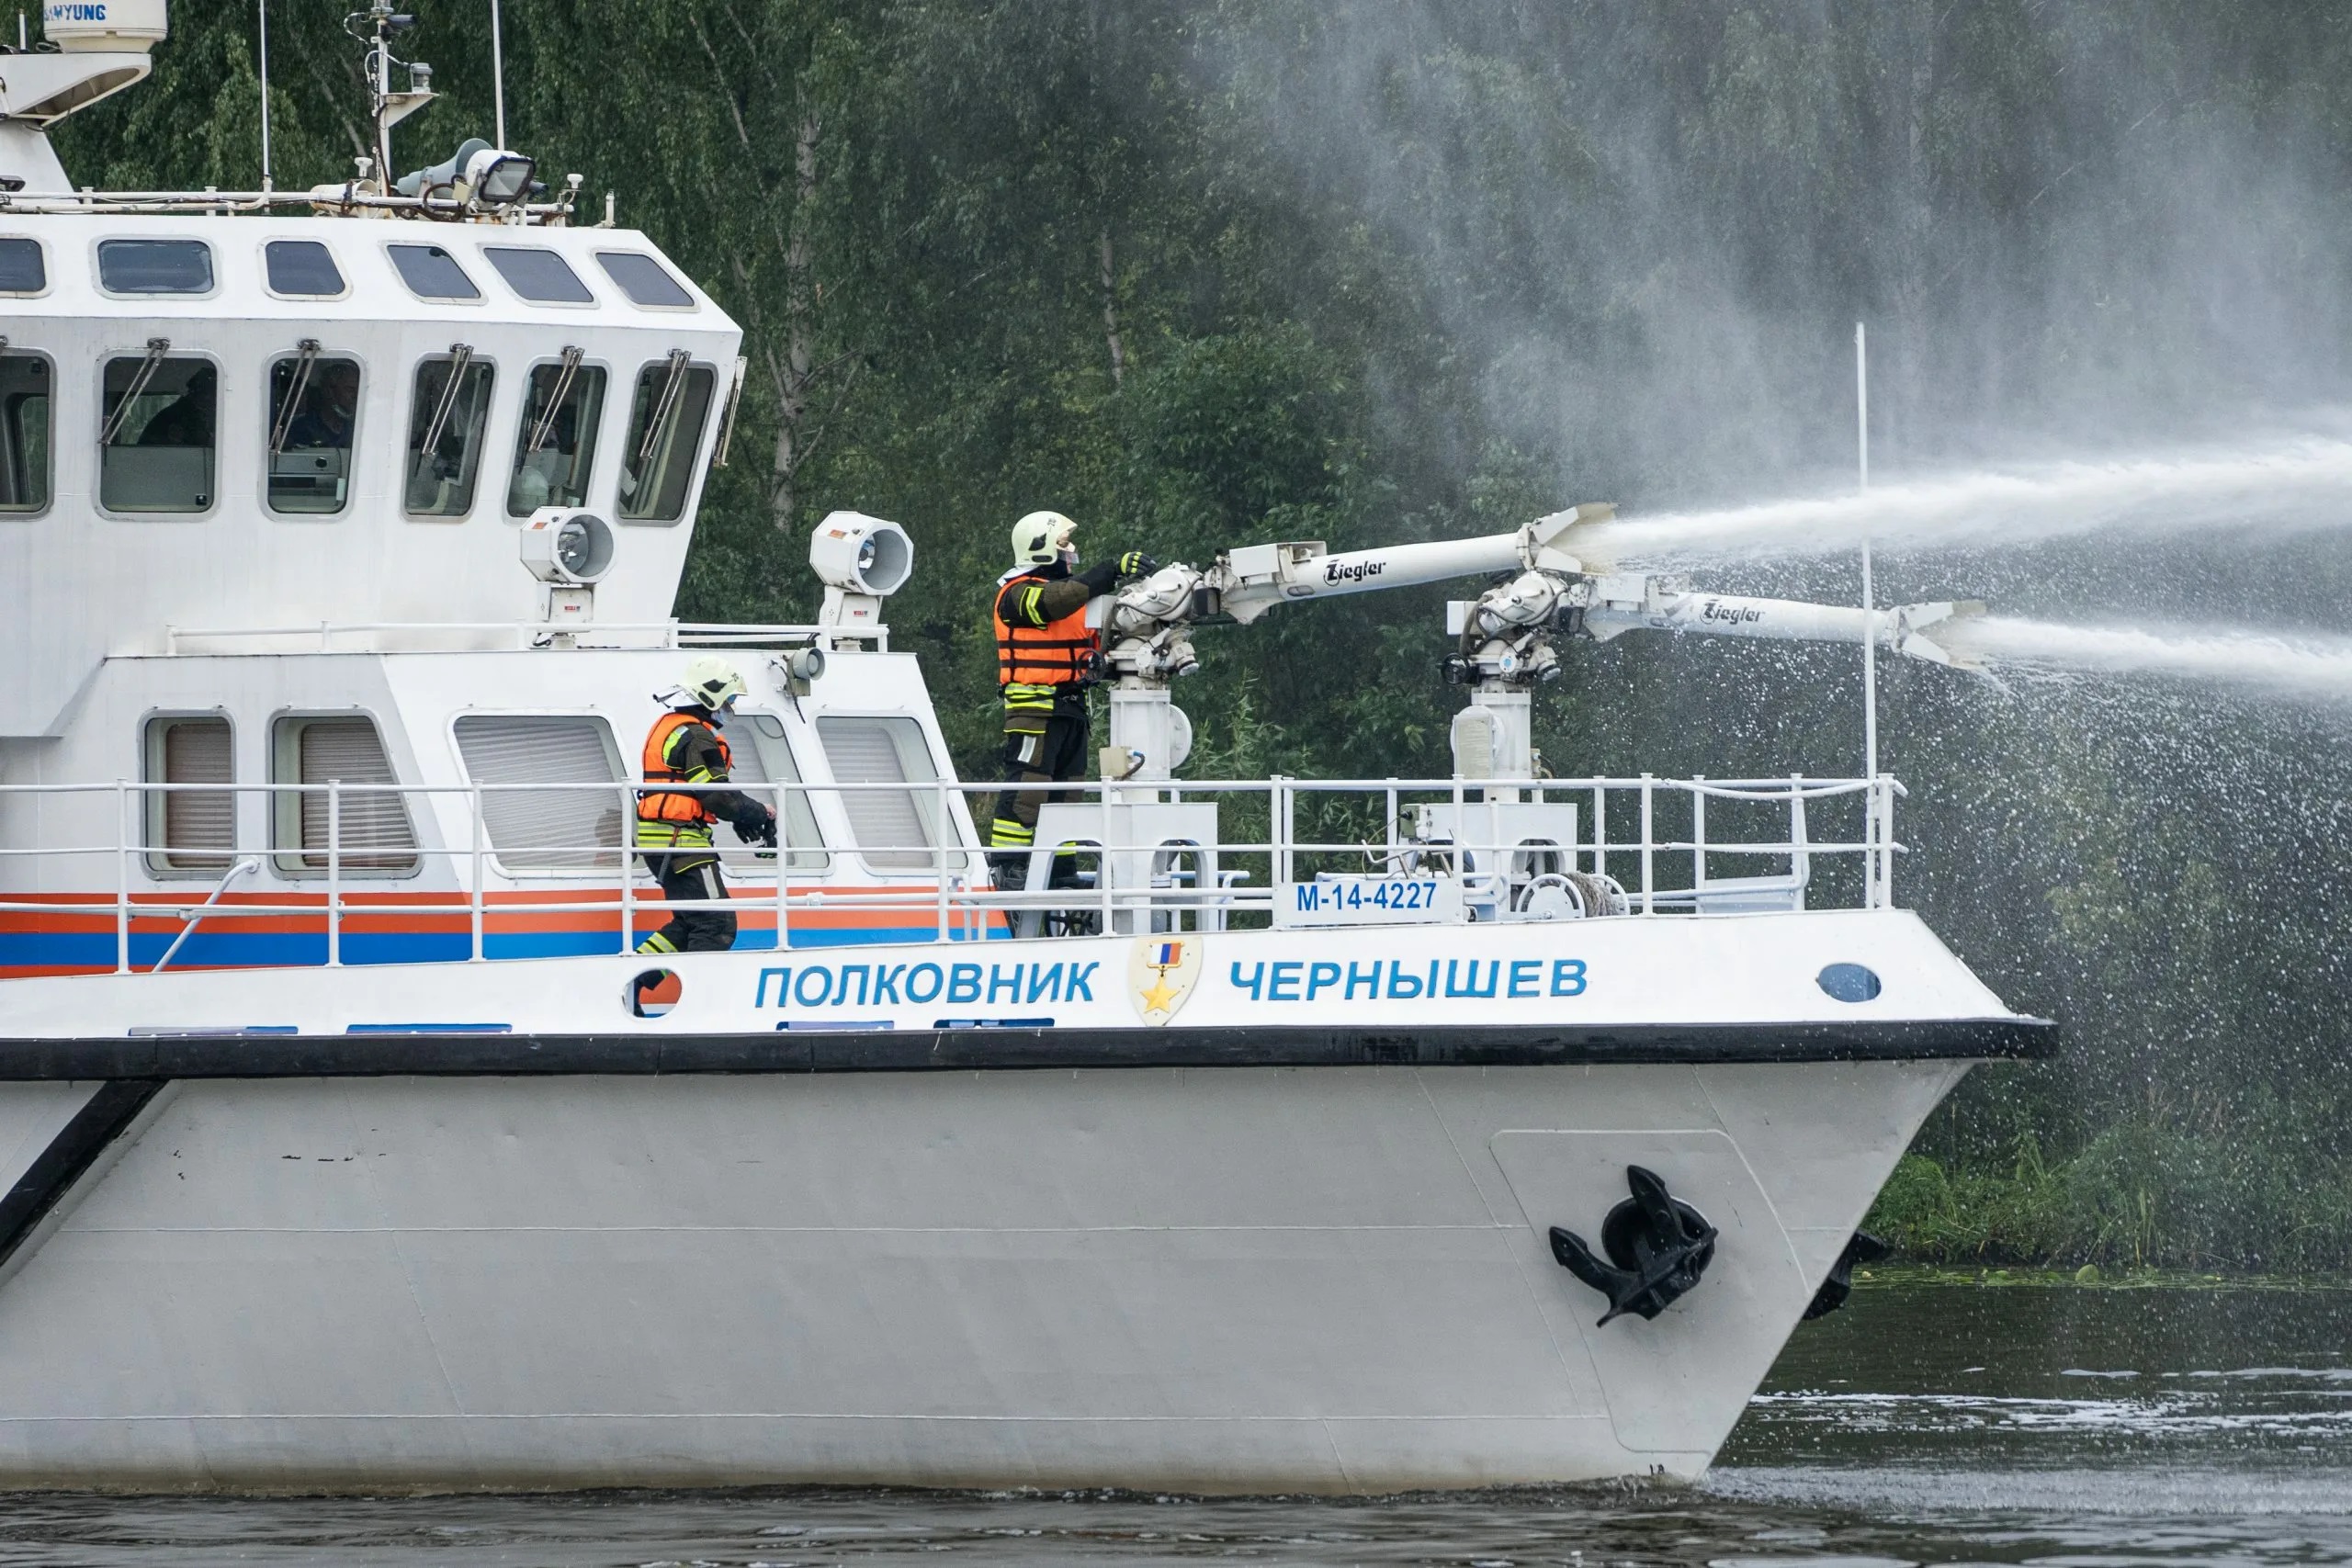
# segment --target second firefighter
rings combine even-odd
[[[654,954],[729,949],[738,931],[713,840],[713,827],[722,818],[731,822],[739,838],[774,847],[777,841],[775,813],[741,791],[709,788],[729,784],[733,757],[718,726],[747,690],[740,673],[723,659],[708,655],[694,660],[671,711],[655,722],[646,740],[636,829],[636,846],[659,882],[671,910],[670,920],[638,944],[637,952]]]

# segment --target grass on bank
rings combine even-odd
[[[2204,1271],[2173,1269],[2105,1269],[2091,1263],[2075,1268],[2024,1266],[1967,1266],[1891,1263],[1855,1272],[1857,1289],[1897,1289],[1934,1286],[2057,1288],[2120,1291],[2352,1291],[2352,1274],[2287,1275]]]
[[[2352,1271],[2352,1165],[2340,1160],[2282,1161],[2278,1149],[2136,1121],[2102,1132],[2074,1156],[2050,1160],[2030,1134],[2018,1137],[2006,1168],[1968,1168],[1915,1153],[1902,1159],[1863,1225],[1894,1245],[1897,1262],[1976,1270],[1989,1265],[2071,1271],[2088,1264],[2105,1269],[2329,1276]]]

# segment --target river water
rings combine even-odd
[[[1184,1563],[1716,1564],[1736,1568],[1868,1568],[1902,1563],[2352,1564],[2352,1291],[1919,1284],[1864,1285],[1843,1313],[1799,1329],[1708,1480],[1696,1487],[1600,1487],[1363,1500],[825,1492],[351,1500],[0,1498],[0,1563],[613,1564]]]

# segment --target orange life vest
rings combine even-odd
[[[990,608],[998,647],[1000,687],[1059,687],[1085,680],[1091,673],[1100,646],[1100,633],[1087,625],[1084,606],[1040,627],[1007,619],[1003,610],[1008,592],[1020,583],[1048,581],[1026,571],[1003,579]]]
[[[673,712],[659,719],[648,734],[642,761],[643,777],[648,784],[676,783],[717,783],[706,773],[697,778],[673,765],[667,757],[671,747],[680,731],[690,725],[706,728],[717,743],[723,765],[731,772],[731,752],[723,737],[707,721],[685,713]],[[703,827],[717,820],[698,794],[650,790],[639,793],[638,819]]]

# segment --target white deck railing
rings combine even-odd
[[[1669,779],[1645,776],[1492,784],[1451,779],[1187,781],[1159,786],[1159,803],[1219,805],[1219,835],[1213,844],[1119,831],[1153,795],[1132,785],[1083,782],[1064,785],[1059,840],[1077,846],[1077,886],[997,889],[967,804],[1000,795],[1001,784],[737,784],[781,807],[787,794],[839,805],[855,794],[904,795],[929,807],[925,843],[795,842],[779,810],[777,851],[739,846],[725,823],[715,829],[737,914],[772,919],[776,947],[793,946],[795,926],[836,912],[903,916],[892,940],[953,942],[1006,934],[1022,914],[1090,915],[1100,931],[1219,930],[1273,922],[1300,886],[1335,875],[1459,878],[1464,919],[1509,919],[1515,858],[1556,856],[1556,868],[1615,880],[1633,919],[1863,904],[1872,885],[1891,899],[1896,783],[1815,779]],[[652,913],[666,908],[637,853],[615,837],[583,844],[496,844],[484,807],[497,795],[587,792],[611,801],[621,834],[633,825],[638,785],[571,783],[443,785],[116,783],[0,785],[0,931],[39,935],[65,928],[43,922],[111,920],[114,970],[133,971],[135,937],[169,940],[150,972],[175,960],[195,934],[232,932],[241,920],[302,921],[299,934],[323,936],[323,964],[340,966],[354,921],[466,919],[466,959],[487,960],[492,924],[526,916],[595,914],[611,921],[610,953],[632,949]],[[323,842],[165,844],[150,829],[165,816],[152,806],[173,795],[268,798],[274,824],[282,796],[324,796]],[[413,845],[351,841],[345,803],[399,795]],[[1479,830],[1512,807],[1577,806],[1576,830],[1567,840]],[[25,844],[28,814],[109,824],[113,830],[74,841]],[[1461,828],[1449,840],[1415,839],[1408,821],[1422,807],[1438,807]],[[1807,815],[1850,816],[1850,835],[1814,838]],[[1714,863],[1746,868],[1777,858],[1788,871],[1725,877]],[[231,896],[231,884],[267,872],[276,886]],[[1141,856],[1157,862],[1152,875],[1122,875]],[[1752,838],[1758,816],[1780,822],[1779,833]],[[792,869],[793,855],[823,856],[822,868]],[[1813,866],[1823,860],[1851,874],[1820,878]],[[581,863],[555,868],[526,863],[560,856]]]
[[[165,652],[175,655],[252,650],[255,645],[269,645],[269,651],[340,652],[489,651],[530,649],[560,638],[575,647],[628,650],[662,650],[696,647],[794,646],[836,637],[871,644],[887,652],[889,637],[886,626],[860,628],[854,634],[841,627],[801,624],[763,625],[684,622],[671,619],[643,622],[479,621],[468,622],[323,621],[265,626],[198,628],[166,626]]]

